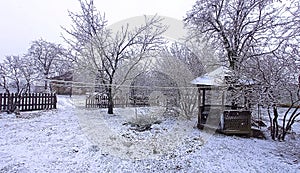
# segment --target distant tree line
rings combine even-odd
[[[28,52],[21,56],[17,55],[6,56],[4,60],[0,64],[0,85],[5,92],[9,93],[13,92],[18,94],[32,92],[32,87],[35,82],[44,83],[44,92],[50,92],[49,81],[50,78],[56,76],[61,75],[70,70],[71,66],[71,62],[68,58],[68,51],[60,45],[43,40],[45,39],[40,39],[32,42]]]

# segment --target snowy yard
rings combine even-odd
[[[22,118],[17,118],[13,115],[8,115],[4,112],[0,116],[0,172],[300,172],[300,123],[295,124],[295,135],[287,137],[287,142],[275,142],[269,139],[265,140],[213,134],[196,129],[196,118],[190,121],[173,118],[164,118],[158,115],[163,111],[158,108],[121,108],[115,109],[115,116],[107,115],[106,110],[92,109],[87,110],[76,106],[80,104],[77,99],[59,96],[57,110],[22,113]],[[149,120],[158,122],[151,126],[151,130],[140,132],[135,130],[128,122],[138,121],[144,115]]]

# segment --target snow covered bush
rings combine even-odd
[[[135,108],[135,116],[130,119],[129,122],[125,123],[131,125],[133,130],[140,131],[140,132],[143,131],[150,130],[152,125],[155,124],[159,124],[161,121],[164,109],[162,108],[156,108],[158,109],[152,108],[153,109],[147,108]]]

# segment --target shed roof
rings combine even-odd
[[[225,78],[226,76],[230,76],[229,74],[230,70],[226,67],[222,66],[216,69],[211,72],[205,74],[191,81],[192,84],[202,85],[213,86],[221,86],[225,84]]]

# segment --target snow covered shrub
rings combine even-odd
[[[193,116],[194,118],[196,113],[197,114],[198,99],[197,90],[195,89],[181,89],[181,93],[180,97],[179,106],[180,114],[184,117],[188,119],[191,119]]]
[[[136,108],[135,111],[135,116],[126,124],[130,124],[133,128],[134,130],[141,131],[150,130],[152,125],[155,124],[159,124],[161,121],[161,117],[163,109],[154,109],[150,110],[150,108]]]

